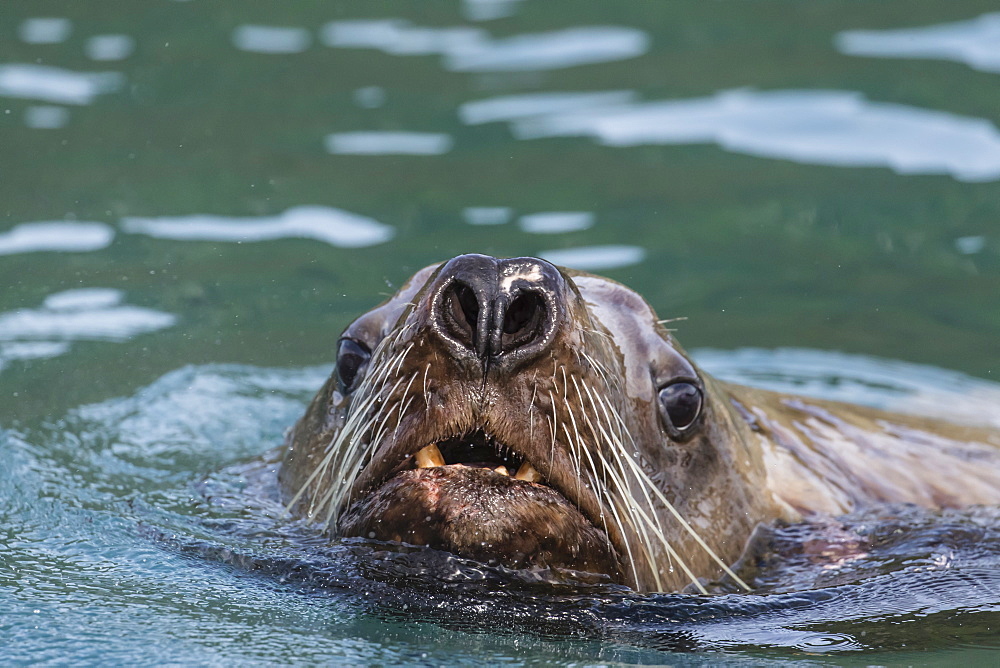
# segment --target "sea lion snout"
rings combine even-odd
[[[516,366],[537,357],[548,349],[561,322],[565,319],[566,301],[566,282],[556,267],[538,258],[516,258],[502,260],[483,255],[469,254],[456,257],[442,267],[431,290],[431,329],[458,359],[476,359],[484,367],[493,365]]]

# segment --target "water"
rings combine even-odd
[[[263,460],[328,372],[339,329],[425,264],[463,252],[540,256],[600,272],[633,286],[678,327],[678,336],[714,374],[728,379],[997,427],[1000,359],[1000,116],[995,7],[986,2],[912,3],[594,4],[491,0],[377,5],[284,3],[279,7],[159,0],[150,3],[12,2],[0,6],[0,524],[0,634],[7,662],[289,662],[470,663],[731,662],[953,663],[995,656],[999,600],[996,508],[937,514],[903,508],[877,509],[828,524],[775,528],[776,554],[756,571],[757,596],[633,596],[605,585],[542,584],[471,564],[349,545],[318,547],[308,529],[280,518]]]

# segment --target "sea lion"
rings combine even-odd
[[[338,341],[336,369],[288,435],[278,478],[291,511],[316,520],[331,534],[425,545],[474,559],[515,567],[552,567],[599,573],[641,591],[704,590],[703,581],[725,574],[745,586],[730,568],[759,524],[809,513],[841,514],[868,502],[911,502],[931,507],[1000,502],[1000,433],[887,414],[846,404],[806,399],[719,382],[697,369],[639,294],[616,282],[530,258],[499,259],[481,255],[464,255],[417,272],[394,296],[348,325]]]

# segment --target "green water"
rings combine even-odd
[[[688,661],[591,637],[549,639],[522,633],[486,635],[372,613],[357,593],[307,597],[163,550],[135,526],[148,523],[197,535],[196,518],[217,516],[197,504],[199,479],[272,448],[326,373],[340,329],[425,264],[465,252],[529,256],[592,246],[625,245],[644,254],[639,261],[599,271],[642,292],[663,317],[681,317],[677,336],[689,349],[803,348],[891,358],[994,380],[1000,371],[1000,163],[995,143],[1000,119],[1000,54],[973,66],[955,59],[852,56],[841,47],[844,31],[897,29],[971,20],[997,9],[993,2],[568,3],[563,1],[318,3],[15,0],[0,4],[0,425],[9,430],[0,442],[0,631],[17,662],[243,661],[496,662]],[[557,124],[548,134],[514,119],[471,124],[469,103],[509,96],[620,91],[617,103],[632,111],[657,103],[710,100],[722,90],[756,115],[723,119],[694,138],[614,140],[559,113],[530,117]],[[306,237],[243,241],[169,239],[142,232],[136,220],[218,215],[226,225],[255,226],[301,206],[327,207],[368,219],[391,239],[350,247]],[[939,654],[862,656],[846,650],[825,656],[862,663],[973,660],[996,619],[994,611],[964,620],[974,650],[948,634],[928,643]],[[10,230],[43,220],[97,224],[91,250],[32,250],[11,246]],[[353,132],[414,132],[424,154],[332,154],[328,135]],[[142,307],[136,327],[105,331],[82,322],[96,309],[42,306],[48,296],[82,288],[105,288],[102,314],[121,324],[125,308]],[[149,388],[178,368],[192,374],[168,387],[211,381],[213,364],[245,364],[213,390],[173,404]],[[576,231],[533,234],[520,217],[543,212],[579,212]],[[817,91],[853,92],[863,119],[886,116],[888,125],[860,126],[837,110],[845,97],[816,98]],[[343,40],[360,40],[354,19],[383,20],[381,48],[352,47]],[[119,75],[55,85],[50,72],[9,68],[23,65]],[[811,647],[760,638],[758,649],[774,659],[824,649]],[[651,131],[706,120],[675,106]],[[468,208],[505,208],[499,225],[471,225]],[[537,36],[511,60],[482,62],[526,34]],[[891,623],[877,629],[878,647],[906,652]],[[80,243],[81,227],[47,235],[47,245]],[[36,329],[13,316],[20,308],[42,318]],[[749,639],[729,659],[760,656]],[[573,28],[602,27],[568,47]],[[610,115],[617,110],[591,105],[575,111]],[[560,43],[569,61],[546,61]],[[146,421],[125,429],[120,421],[138,414]],[[228,381],[269,378],[232,389]]]

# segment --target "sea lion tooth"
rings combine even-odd
[[[539,482],[543,479],[541,475],[529,462],[525,461],[520,466],[515,476],[516,479],[531,482]]]
[[[493,469],[493,471],[501,475],[508,476],[510,475],[508,470],[506,466],[500,465]]]
[[[418,468],[431,468],[445,465],[446,463],[444,458],[436,444],[430,444],[416,453],[415,457]]]

